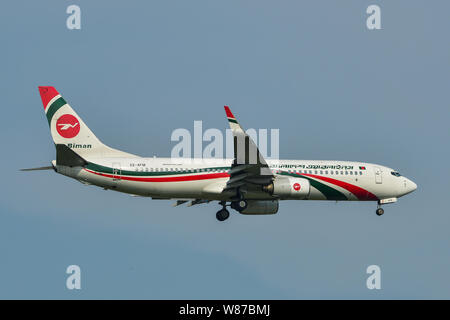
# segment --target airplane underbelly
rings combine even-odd
[[[175,198],[198,198],[203,197],[215,199],[220,199],[224,198],[220,194],[220,190],[213,192],[203,192],[208,191],[208,187],[217,183],[225,185],[228,178],[209,179],[201,180],[184,181],[164,182],[131,181],[118,178],[112,178],[98,175],[83,171],[78,176],[79,181],[84,181],[91,184],[121,192],[144,196]]]

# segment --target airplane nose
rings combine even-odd
[[[407,179],[406,178],[405,189],[406,193],[405,194],[411,193],[412,192],[416,190],[417,188],[417,184],[412,181],[413,180]]]

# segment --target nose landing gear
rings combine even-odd
[[[379,203],[376,210],[376,214],[379,216],[383,215],[384,214],[384,210]]]
[[[384,210],[381,207],[382,205],[387,204],[393,203],[397,202],[397,198],[395,197],[391,197],[393,198],[386,198],[378,200],[378,204],[377,206],[376,213],[379,217],[380,216],[384,214]]]

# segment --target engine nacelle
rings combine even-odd
[[[278,200],[249,200],[248,199],[246,208],[239,213],[243,214],[253,214],[258,215],[258,214],[262,215],[267,214],[276,214],[278,211],[279,205]]]
[[[303,178],[285,177],[277,177],[271,184],[264,187],[263,190],[274,196],[280,197],[282,199],[305,199],[309,197],[310,191],[310,184],[308,180]]]

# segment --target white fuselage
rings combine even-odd
[[[70,168],[54,164],[57,172],[76,179],[84,183],[135,195],[145,196],[164,199],[193,199],[228,200],[232,195],[222,191],[229,179],[229,175],[232,159],[140,158],[97,158],[89,159],[89,165],[84,168],[78,167]],[[324,200],[379,201],[385,199],[397,198],[414,191],[417,187],[414,182],[405,177],[398,175],[393,169],[380,165],[358,162],[310,160],[268,160],[267,162],[275,177],[288,176],[308,179],[311,185],[310,191],[305,200]],[[250,199],[275,199],[270,195],[259,192],[253,194],[249,192],[245,198]]]

